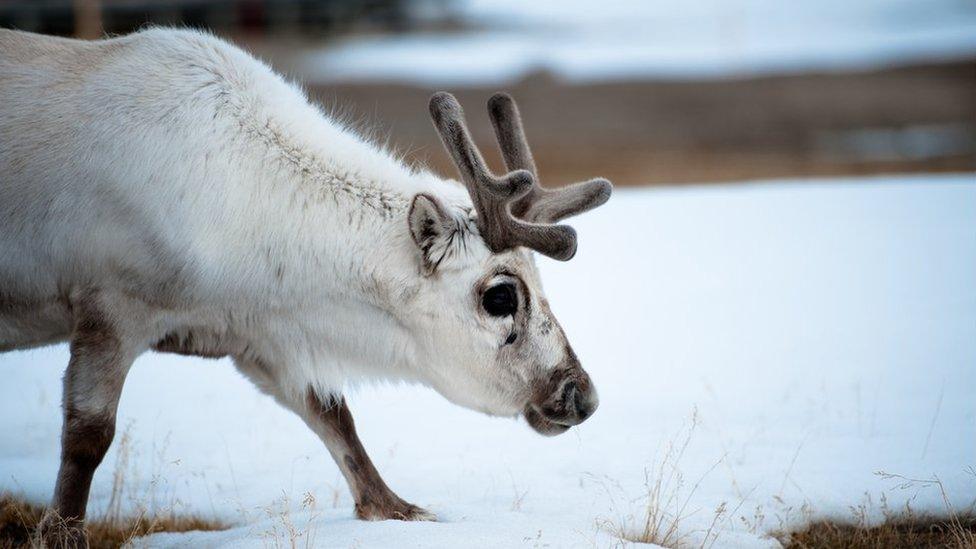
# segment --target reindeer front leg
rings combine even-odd
[[[375,468],[357,436],[353,419],[343,397],[339,396],[329,400],[322,399],[310,388],[298,414],[323,441],[345,477],[355,500],[355,509],[357,517],[364,520],[436,520],[435,516],[427,510],[406,502],[396,495],[385,483]]]
[[[249,354],[234,354],[235,366],[262,391],[274,397],[278,403],[296,413],[323,441],[345,478],[355,501],[356,517],[365,520],[420,520],[433,521],[437,518],[428,511],[404,501],[387,486],[372,463],[357,435],[353,419],[344,399],[341,395],[321,397],[310,387],[301,395],[282,387],[274,364]]]

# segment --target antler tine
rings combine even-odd
[[[535,178],[535,184],[523,197],[512,204],[513,214],[529,221],[544,223],[554,223],[568,217],[582,213],[601,205],[609,199],[612,191],[612,185],[607,179],[599,178],[575,184],[559,189],[546,189],[539,184],[538,172],[524,132],[518,107],[512,97],[504,93],[495,93],[488,102],[488,109],[505,164],[509,170],[522,169],[530,171]]]
[[[437,92],[431,97],[429,105],[430,113],[436,128],[445,146],[455,163],[466,186],[474,199],[481,196],[486,191],[497,198],[514,198],[522,195],[532,187],[532,174],[521,170],[514,171],[500,178],[493,175],[488,168],[472,139],[465,123],[463,109],[454,96],[446,92]]]
[[[534,187],[534,179],[530,170],[516,169],[501,177],[497,177],[490,172],[468,131],[464,120],[463,109],[451,93],[439,92],[432,96],[429,106],[432,119],[444,145],[454,161],[478,213],[478,226],[486,245],[496,253],[519,246],[525,246],[558,260],[569,260],[576,252],[576,234],[572,228],[565,226],[527,223],[512,216],[509,208],[512,203]]]
[[[536,166],[524,132],[519,111],[513,98],[508,94],[499,92],[493,95],[488,102],[489,113],[506,167],[510,170],[523,169],[530,171],[534,176],[538,177]]]

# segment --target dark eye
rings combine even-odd
[[[482,297],[482,305],[486,312],[491,315],[500,317],[512,315],[517,311],[518,306],[516,289],[512,283],[503,283],[491,287],[486,290]]]

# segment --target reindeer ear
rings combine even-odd
[[[450,234],[457,229],[455,221],[438,199],[433,196],[421,192],[414,197],[408,215],[408,222],[411,235],[420,252],[420,257],[424,274],[429,275],[435,272],[444,256],[444,243]]]

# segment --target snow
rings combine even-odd
[[[454,406],[429,390],[414,386],[366,387],[348,396],[362,438],[384,478],[402,497],[438,513],[439,523],[362,522],[352,519],[352,499],[326,450],[300,420],[255,391],[227,362],[158,355],[140,357],[127,381],[119,413],[119,437],[93,481],[91,513],[97,517],[108,505],[122,431],[131,437],[123,509],[155,508],[230,520],[234,528],[221,532],[155,535],[142,541],[153,547],[259,547],[289,543],[288,524],[317,547],[606,547],[617,543],[616,526],[642,521],[645,471],[658,468],[669,444],[678,445],[690,433],[688,447],[676,462],[685,480],[678,494],[690,500],[679,530],[697,547],[719,504],[727,502],[727,515],[716,524],[717,547],[777,547],[765,534],[809,517],[851,517],[849,506],[866,505],[870,516],[879,517],[882,494],[893,509],[911,499],[914,510],[944,509],[938,487],[900,488],[875,474],[880,470],[916,478],[940,478],[954,507],[967,506],[976,494],[976,477],[964,469],[976,462],[976,174],[775,182],[750,185],[631,190],[619,188],[608,205],[573,221],[581,236],[580,251],[570,264],[540,261],[550,302],[601,393],[601,407],[592,419],[558,438],[542,438],[520,421],[489,418]],[[66,347],[0,354],[0,487],[42,503],[51,496],[58,463],[60,377],[67,360]],[[306,491],[315,497],[314,509],[301,505]]]
[[[958,0],[800,0],[672,0],[668,1],[610,0],[595,4],[584,0],[503,1],[469,0],[448,4],[457,18],[479,30],[472,32],[358,36],[299,54],[296,71],[309,81],[321,83],[356,80],[398,80],[433,86],[501,85],[542,69],[572,82],[644,78],[709,78],[757,74],[867,68],[893,64],[973,56],[976,52],[976,5]]]

